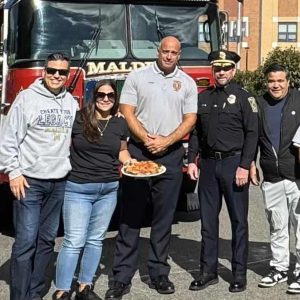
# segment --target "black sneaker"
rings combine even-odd
[[[61,291],[57,290],[56,290],[54,294],[52,296],[52,300],[62,299],[65,300],[71,300],[71,296],[69,292],[65,291],[63,293],[59,298],[57,298],[57,294]]]
[[[79,291],[79,286],[77,287],[76,292],[75,300],[103,300],[95,293],[90,285],[86,285],[82,291]]]
[[[280,271],[275,268],[276,267],[271,267],[269,274],[261,279],[261,280],[258,284],[259,287],[265,288],[272,287],[279,283],[286,282],[288,279],[287,271]]]
[[[294,279],[292,283],[288,286],[287,293],[292,294],[300,294],[300,271],[298,274],[294,274]]]
[[[105,299],[118,300],[119,300],[123,297],[122,296],[130,292],[131,284],[125,284],[121,282],[115,281],[114,281],[112,285],[107,291],[105,295]]]

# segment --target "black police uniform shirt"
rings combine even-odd
[[[119,160],[118,160],[121,143],[121,141],[126,141],[129,135],[128,127],[124,118],[114,116],[110,118],[109,122],[102,135],[96,143],[89,142],[83,135],[83,125],[81,121],[79,113],[77,113],[73,126],[72,133],[72,143],[70,151],[70,160],[72,168],[67,179],[70,181],[78,183],[100,183],[111,182],[119,180]],[[105,126],[106,121],[100,127],[101,129]]]
[[[198,95],[198,113],[196,126],[190,137],[188,160],[190,163],[195,161],[198,152],[218,151],[222,152],[241,151],[241,159],[240,166],[244,168],[249,169],[251,163],[254,158],[256,150],[258,137],[258,118],[256,101],[248,92],[236,83],[232,82],[225,87],[211,87],[204,91]],[[212,114],[213,105],[217,107],[218,115],[215,135],[216,139],[215,143],[212,148],[208,144],[208,136],[210,123],[210,119],[217,117]]]

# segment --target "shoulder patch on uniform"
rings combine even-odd
[[[258,112],[257,105],[256,101],[254,97],[248,97],[248,101],[251,107],[252,111],[256,113]]]

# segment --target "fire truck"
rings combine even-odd
[[[212,84],[208,55],[213,50],[221,49],[221,37],[220,22],[217,1],[201,0],[56,0],[8,0],[3,2],[3,14],[0,18],[2,25],[1,29],[2,73],[2,84],[0,114],[0,125],[4,123],[6,114],[18,93],[29,86],[36,78],[41,76],[44,65],[44,61],[50,53],[59,51],[69,55],[71,62],[70,78],[67,83],[67,88],[78,101],[81,107],[90,98],[92,89],[97,81],[104,78],[112,78],[116,80],[117,86],[120,91],[128,73],[132,70],[153,63],[157,55],[157,48],[161,39],[165,36],[174,35],[181,41],[182,47],[179,67],[194,79],[200,91]],[[182,198],[186,199],[185,194],[192,193],[195,186],[185,178],[182,187]],[[4,182],[7,178],[2,174],[0,178],[0,183]],[[184,146],[187,147],[187,141],[183,140]],[[4,197],[0,195],[1,201]]]

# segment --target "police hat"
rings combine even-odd
[[[219,51],[214,51],[209,54],[208,59],[210,62],[212,66],[222,66],[220,67],[229,66],[235,66],[236,63],[239,62],[240,58],[240,56],[234,52],[225,50],[217,50]]]

